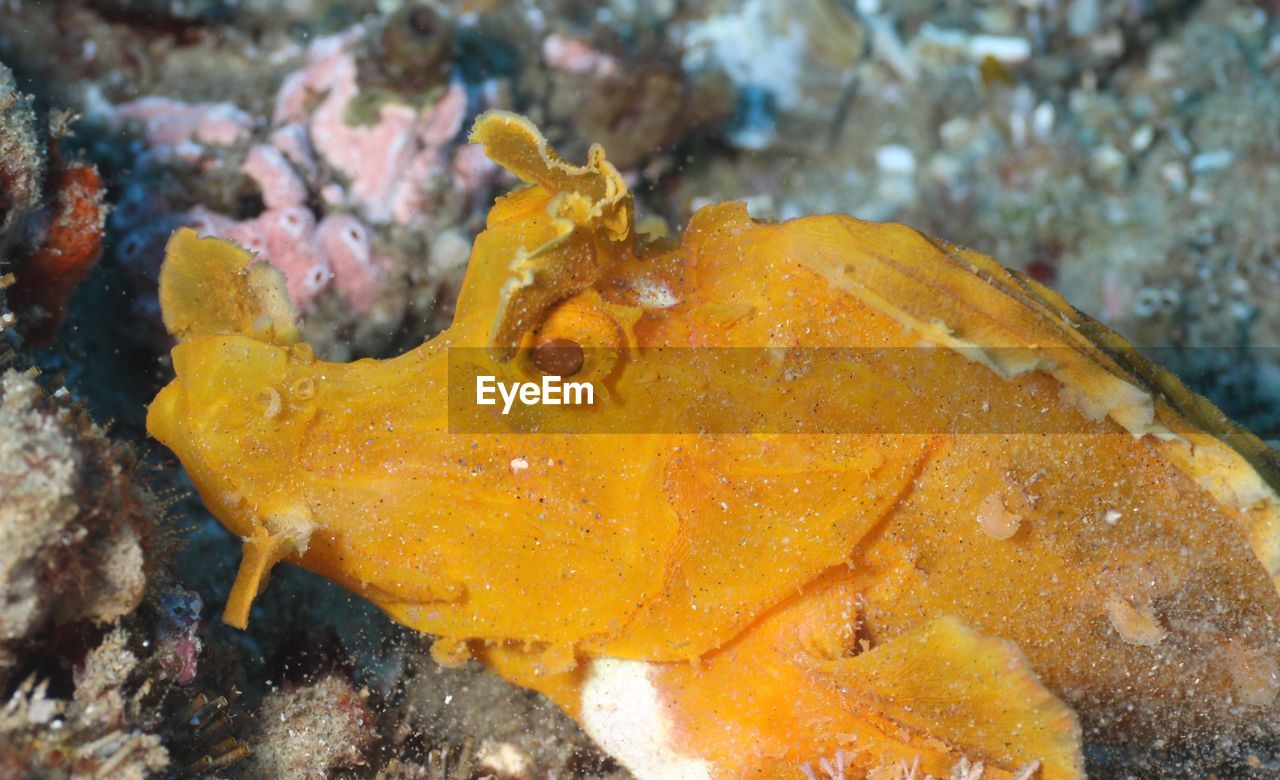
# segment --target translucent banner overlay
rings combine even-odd
[[[955,350],[931,346],[878,348],[710,348],[580,349],[573,345],[550,360],[531,349],[507,357],[486,349],[453,348],[448,351],[448,424],[451,433],[629,434],[915,434],[938,433],[1034,434],[1128,434],[1107,415],[1116,408],[1142,406],[1153,390],[1146,378],[1124,381],[1118,375],[1097,372],[1098,360],[1117,370],[1138,365],[1137,351],[1100,357],[1066,349],[994,348]],[[1155,348],[1142,351],[1145,356],[1180,366],[1201,366],[1213,381],[1223,378],[1222,365],[1237,367],[1280,355],[1241,350],[1193,351]],[[1069,378],[1094,377],[1086,386]]]

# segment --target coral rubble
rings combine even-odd
[[[40,201],[45,165],[44,151],[38,140],[31,97],[19,92],[10,70],[0,63],[0,232],[9,227],[18,216],[35,208]]]
[[[246,769],[251,776],[320,780],[331,776],[332,772],[366,765],[366,752],[373,742],[374,716],[366,701],[367,691],[362,695],[348,680],[336,675],[328,675],[312,684],[268,695],[263,702],[256,729],[249,739],[253,752]]]
[[[158,532],[159,503],[149,491],[133,483],[131,457],[81,414],[62,407],[57,399],[48,399],[29,373],[8,369],[0,378],[0,525],[0,683],[6,687],[44,662],[36,648],[49,644],[73,655],[84,643],[82,626],[110,626],[135,610],[145,595],[152,556],[149,547]],[[125,685],[141,660],[127,646],[126,631],[117,627],[89,650],[76,669],[74,694],[68,701],[50,695],[48,680],[29,675],[12,693],[0,716],[0,774],[64,772],[140,778],[167,765],[167,754],[158,736],[137,726],[143,716],[131,703]]]
[[[169,766],[169,756],[158,735],[134,728],[129,722],[138,718],[136,706],[125,689],[126,682],[140,661],[126,646],[128,637],[121,630],[110,634],[87,657],[77,676],[74,697],[69,701],[51,697],[46,683],[27,678],[0,709],[0,777],[107,777],[135,780],[152,777]]]
[[[107,625],[137,608],[147,585],[145,539],[157,533],[157,499],[132,482],[130,456],[81,415],[43,403],[43,392],[29,375],[9,369],[0,380],[0,462],[0,652],[15,653],[17,645],[54,625],[84,620]],[[7,673],[11,664],[0,662],[0,675]]]

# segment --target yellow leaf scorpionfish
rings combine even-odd
[[[148,430],[179,456],[208,507],[245,545],[223,619],[242,628],[272,566],[286,560],[338,582],[405,625],[437,637],[433,653],[444,661],[478,660],[504,678],[546,694],[638,778],[900,777],[1081,778],[1084,741],[1243,739],[1276,721],[1280,676],[1280,510],[1275,452],[1051,291],[981,255],[899,226],[828,215],[764,224],[734,201],[700,209],[679,238],[639,236],[629,189],[598,146],[581,168],[561,160],[526,119],[493,111],[477,120],[471,139],[528,185],[496,201],[474,246],[451,328],[395,359],[326,363],[301,341],[278,273],[233,245],[180,230],[171,240],[159,284],[176,376],[149,407]],[[483,375],[514,381],[556,375],[592,384],[597,404],[525,414],[459,406],[469,381]],[[732,353],[750,371],[719,371],[664,355]],[[739,398],[772,420],[752,429],[732,403],[681,401]],[[829,350],[848,350],[835,373]]]

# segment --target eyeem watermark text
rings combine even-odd
[[[541,382],[499,382],[493,375],[481,375],[476,377],[476,405],[497,405],[499,396],[502,402],[502,415],[508,415],[516,401],[525,406],[577,406],[594,404],[594,386],[587,382],[563,382],[560,376],[548,375],[541,377]]]

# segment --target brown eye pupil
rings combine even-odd
[[[585,357],[583,347],[570,339],[557,338],[544,342],[533,348],[530,359],[533,365],[545,375],[568,376],[575,374],[582,369]]]

